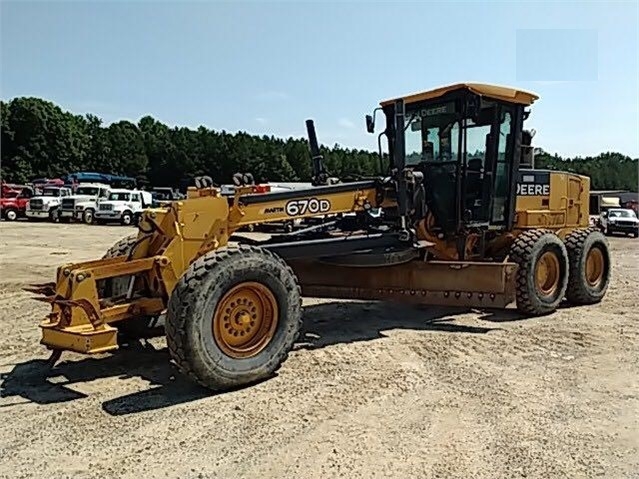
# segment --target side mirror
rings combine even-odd
[[[366,115],[366,128],[368,133],[374,133],[374,129],[375,125],[374,123],[374,119],[372,115]]]

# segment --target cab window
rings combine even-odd
[[[140,200],[139,194],[132,194],[131,199],[132,202],[139,202]]]
[[[423,108],[418,108],[414,110],[408,110],[406,116],[405,134],[406,164],[413,165],[423,162],[457,162],[459,154],[458,148],[459,144],[460,127],[455,110],[454,102]]]

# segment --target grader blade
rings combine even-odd
[[[303,294],[309,296],[351,299],[386,300],[420,304],[472,307],[487,307],[502,308],[515,301],[515,290],[514,277],[517,267],[514,263],[495,263],[438,261],[424,262],[416,259],[407,263],[391,266],[378,266],[358,268],[328,264],[318,261],[292,261],[290,265],[298,276]]]

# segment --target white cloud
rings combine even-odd
[[[268,123],[268,119],[261,117],[256,117],[255,120],[258,123],[262,125],[266,125]]]
[[[340,118],[338,122],[339,126],[345,128],[351,129],[355,128],[355,126],[353,122],[350,119],[346,118]]]

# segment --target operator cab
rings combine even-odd
[[[526,108],[538,98],[535,94],[511,88],[475,83],[461,83],[382,102],[381,107],[385,115],[387,127],[384,133],[388,139],[391,176],[397,179],[399,215],[418,221],[427,217],[439,231],[450,235],[474,228],[500,230],[512,228],[514,218],[517,177],[522,153],[526,156],[529,150],[528,145],[522,145],[523,122],[528,116]],[[373,118],[367,117],[368,131],[373,129]]]

